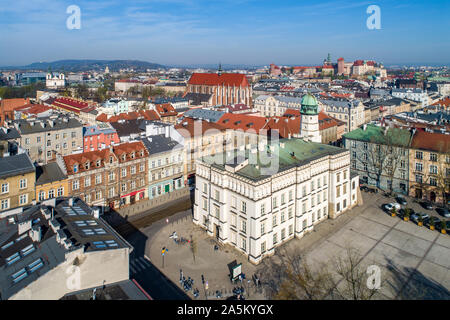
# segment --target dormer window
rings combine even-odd
[[[113,162],[113,158],[114,157],[110,156],[109,163],[112,164]]]
[[[142,149],[140,152],[140,156],[143,157],[144,156],[144,152]]]
[[[101,160],[97,160],[97,165],[96,163],[97,167],[100,167],[101,163]]]
[[[76,173],[78,172],[78,166],[76,163],[73,167],[73,172]]]
[[[122,160],[125,161],[126,160],[126,156],[124,153],[122,156]]]
[[[85,165],[85,169],[88,170],[89,168],[89,162],[86,162]]]
[[[135,158],[135,154],[133,151],[131,154],[131,158],[134,159]]]

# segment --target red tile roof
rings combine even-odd
[[[148,152],[144,145],[142,141],[135,141],[137,142],[132,142],[124,143],[114,146],[113,149],[114,154],[118,157],[119,161],[120,162],[124,162],[131,161],[136,159],[148,157]],[[125,155],[125,160],[122,159],[123,155]],[[133,152],[134,154],[134,159],[132,156]],[[141,156],[141,151],[143,152]]]
[[[38,104],[29,104],[19,107],[17,107],[13,110],[18,111],[19,111],[23,113],[32,114],[37,114],[45,112],[52,109],[53,108],[44,105]]]
[[[300,133],[301,117],[272,117],[267,124],[266,129],[272,131],[277,131],[281,138],[290,138],[288,137]]]
[[[68,175],[74,175],[74,165],[78,164],[78,169],[76,173],[86,172],[87,171],[93,170],[104,167],[105,163],[108,163],[110,156],[114,156],[114,160],[118,160],[116,156],[110,152],[110,149],[104,149],[102,150],[92,151],[75,154],[68,155],[63,157],[67,171]],[[97,160],[101,160],[100,167],[97,167],[96,164]],[[89,161],[89,168],[87,169],[85,168],[85,164]]]
[[[440,100],[433,104],[431,105],[438,105],[448,107],[450,106],[450,97],[446,97],[446,98]]]
[[[252,130],[258,133],[266,126],[267,122],[267,118],[263,117],[244,114],[226,113],[216,122],[219,124],[227,128],[228,129],[237,130],[239,129],[245,131]]]
[[[325,112],[321,111],[319,114],[319,129],[320,131],[323,130],[336,126],[336,127],[340,124],[332,117],[328,116]]]
[[[283,117],[288,117],[292,116],[299,117],[301,116],[300,110],[298,109],[288,109],[290,108],[286,109],[285,113],[284,113]]]
[[[30,102],[29,98],[25,99],[21,98],[17,98],[13,99],[4,99],[0,101],[0,108],[2,112],[4,112],[13,111],[15,108],[29,104],[30,104]]]
[[[52,104],[52,107],[56,108],[60,108],[68,111],[78,113],[81,111],[86,112],[90,110],[85,110],[91,108],[87,102],[80,100],[72,98],[65,97],[61,97],[54,100]]]
[[[201,85],[216,86],[220,85],[229,86],[235,86],[248,87],[249,83],[246,76],[244,74],[234,73],[224,73],[219,76],[218,74],[214,73],[193,73],[189,80],[188,84],[195,85]]]
[[[450,153],[450,135],[438,133],[433,133],[417,130],[413,136],[411,144],[411,148],[415,149],[419,149],[431,151],[435,151],[441,153]]]
[[[164,103],[166,104],[156,104],[155,107],[156,112],[162,117],[172,116],[176,116],[177,114],[177,113],[173,106],[169,103]]]
[[[96,120],[102,122],[108,122],[112,123],[117,122],[120,120],[134,120],[139,118],[143,118],[146,120],[159,120],[161,119],[157,113],[153,110],[140,110],[137,112],[121,113],[117,115],[109,117],[105,114],[101,114],[97,116]]]
[[[181,123],[175,125],[175,129],[179,131],[180,134],[187,138],[209,134],[216,133],[216,130],[225,131],[226,129],[225,127],[217,123],[210,122],[202,120],[195,120],[191,118],[185,118]]]

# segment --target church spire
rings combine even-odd
[[[219,61],[218,73],[219,77],[221,75],[223,70],[222,69],[221,63]]]

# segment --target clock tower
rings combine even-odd
[[[314,142],[321,143],[321,137],[319,129],[318,110],[318,103],[316,98],[312,94],[307,93],[302,97],[301,104],[301,111],[300,109],[301,117],[301,125],[300,136],[305,140]]]

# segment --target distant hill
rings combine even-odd
[[[117,71],[121,69],[131,68],[137,71],[144,71],[147,69],[167,68],[164,66],[159,64],[135,60],[58,60],[60,61],[48,62],[37,62],[24,66],[18,66],[0,67],[0,69],[12,69],[35,70],[40,70],[47,71],[49,67],[54,71],[71,71],[75,72],[93,70],[104,70],[107,65],[110,71]]]

